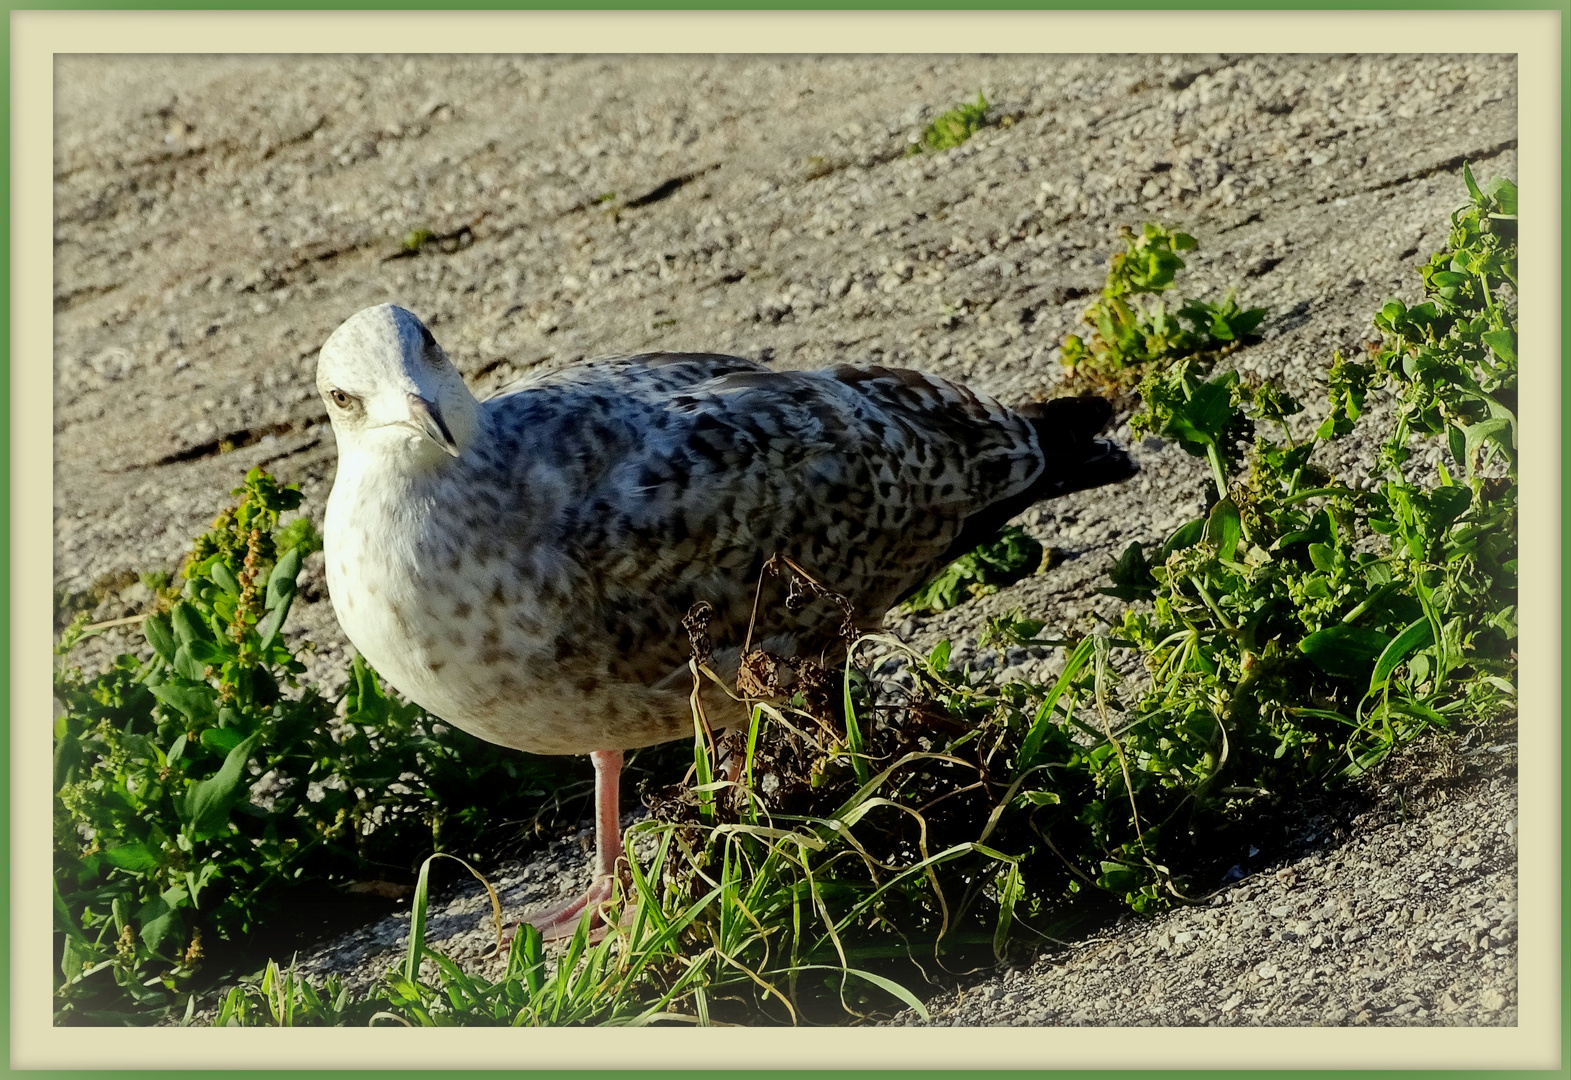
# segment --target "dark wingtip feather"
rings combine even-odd
[[[1018,413],[1030,421],[1036,430],[1044,452],[1051,452],[1051,448],[1061,446],[1066,447],[1089,444],[1113,416],[1113,406],[1105,399],[1091,394],[1074,397],[1061,397],[1042,402],[1033,402],[1011,407]]]
[[[1126,480],[1138,472],[1138,468],[1123,449],[1112,442],[1096,437],[1112,418],[1114,408],[1107,400],[1089,394],[1010,406],[1011,410],[1029,421],[1036,433],[1044,458],[1044,471],[1029,489],[973,515],[934,569],[941,567],[995,534],[1006,522],[1037,502],[1082,490],[1099,487]]]
[[[1075,397],[1063,397],[1016,408],[1031,423],[1044,456],[1044,473],[1032,488],[1033,501],[1122,481],[1134,475],[1139,470],[1122,448],[1111,442],[1096,437],[1113,417],[1113,406],[1105,399],[1091,394]]]

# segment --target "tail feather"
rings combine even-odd
[[[990,506],[967,519],[962,530],[934,568],[941,567],[993,536],[1004,524],[1037,502],[1082,490],[1119,482],[1132,476],[1139,470],[1124,450],[1112,442],[1096,437],[1112,416],[1112,405],[1102,397],[1080,396],[1011,406],[1011,410],[1030,421],[1044,456],[1044,471],[1025,491]]]
[[[1021,509],[1035,502],[1072,492],[1119,482],[1133,476],[1138,470],[1122,448],[1111,442],[1096,437],[1112,417],[1112,405],[1102,397],[1088,396],[1066,397],[1015,407],[1015,411],[1026,418],[1036,432],[1045,460],[1044,472],[1025,494],[1029,499]]]

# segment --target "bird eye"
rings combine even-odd
[[[329,396],[335,405],[341,408],[346,408],[352,400],[351,396],[340,389],[336,389],[329,390]]]

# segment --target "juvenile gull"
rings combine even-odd
[[[1009,407],[952,382],[912,371],[844,365],[812,372],[777,371],[731,355],[659,353],[587,363],[522,379],[483,403],[477,401],[422,321],[402,307],[384,305],[361,310],[337,329],[320,350],[317,378],[336,436],[339,462],[325,520],[326,574],[334,610],[349,640],[390,684],[434,715],[481,738],[538,754],[590,754],[596,770],[596,864],[589,895],[528,919],[551,935],[571,926],[582,907],[606,896],[621,848],[617,786],[624,751],[692,734],[690,641],[681,621],[697,601],[711,604],[712,667],[729,679],[736,674],[765,560],[783,554],[853,605],[858,625],[869,628],[943,566],[1037,500],[1125,479],[1135,471],[1124,452],[1094,437],[1111,413],[1101,398],[1073,398]],[[751,644],[779,655],[816,655],[834,646],[842,618],[821,601],[795,611],[780,603],[760,604]],[[722,728],[746,720],[739,707],[720,695],[705,702],[711,722]]]

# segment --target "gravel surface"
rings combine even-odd
[[[1443,240],[1465,157],[1480,176],[1516,173],[1516,72],[1512,56],[493,57],[58,57],[55,193],[55,580],[63,605],[106,619],[138,613],[149,598],[136,574],[169,569],[252,464],[300,484],[319,522],[333,470],[334,446],[313,381],[319,343],[358,307],[393,299],[423,316],[474,386],[492,390],[526,370],[654,348],[731,351],[792,368],[846,361],[914,366],[966,381],[1008,401],[1050,395],[1062,380],[1055,349],[1101,283],[1117,226],[1158,218],[1200,238],[1184,293],[1269,307],[1264,342],[1236,355],[1239,368],[1279,378],[1308,408],[1296,421],[1306,432],[1323,416],[1324,373],[1333,350],[1359,352],[1381,300],[1416,297],[1415,263]],[[1505,766],[1403,823],[1353,825],[1310,850],[1267,852],[1279,872],[1157,921],[1116,926],[1007,977],[984,976],[935,1001],[936,1023],[1513,1023],[1515,945],[1507,915],[1516,876],[1508,836],[1515,772]],[[1156,540],[1203,508],[1205,465],[1154,438],[1130,447],[1143,473],[1114,492],[1086,492],[1028,512],[1023,524],[1065,557],[1052,571],[939,616],[894,621],[919,646],[951,638],[957,659],[973,658],[984,617],[1019,607],[1066,630],[1119,605],[1095,593],[1113,556],[1132,540]],[[315,556],[289,634],[310,644],[309,675],[331,692],[345,680],[349,655],[325,597]],[[501,869],[511,912],[574,886],[576,837]],[[982,90],[1003,119],[952,152],[906,156],[928,120]],[[377,974],[398,932],[388,923],[359,932],[321,964]],[[1375,441],[1353,437],[1321,465],[1366,476]],[[86,666],[141,644],[136,633],[109,632],[81,652]],[[1004,665],[1038,676],[1063,662],[1047,650],[1017,650]],[[1454,870],[1425,852],[1442,835],[1446,858],[1483,860]],[[464,900],[432,938],[474,919]],[[1114,955],[1142,963],[1139,978],[1118,978]]]

